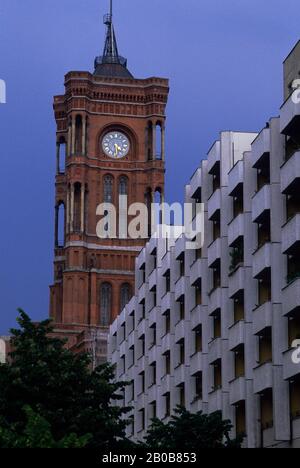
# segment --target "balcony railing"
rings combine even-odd
[[[287,284],[291,284],[291,283],[300,278],[300,269],[299,271],[292,273],[289,274],[286,278]]]

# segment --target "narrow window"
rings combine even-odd
[[[111,319],[112,294],[112,288],[110,284],[108,283],[103,283],[101,286],[101,297],[100,302],[101,306],[100,315],[100,325],[103,326],[109,326]]]

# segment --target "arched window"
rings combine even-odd
[[[162,199],[162,192],[160,188],[157,188],[154,193],[155,213],[154,211],[155,221],[155,226],[160,225],[163,223],[163,217],[161,205],[163,200]]]
[[[119,238],[127,238],[128,232],[127,223],[128,221],[127,216],[128,204],[127,200],[128,190],[128,181],[127,177],[123,176],[119,178]]]
[[[155,139],[156,144],[155,153],[155,159],[161,160],[162,158],[162,127],[160,122],[157,122],[156,125],[155,130],[156,134]]]
[[[65,207],[64,203],[62,203],[59,205],[58,212],[58,246],[60,247],[65,245]]]
[[[153,152],[153,126],[151,121],[149,121],[146,130],[146,151],[147,159],[148,161],[152,160]]]
[[[128,184],[127,177],[123,176],[122,176],[119,181],[119,195],[127,195],[128,193]]]
[[[61,137],[57,144],[57,173],[63,173],[65,172],[66,160],[67,152],[67,148],[66,141],[64,137]]]
[[[131,298],[131,288],[130,284],[126,283],[125,283],[121,286],[120,297],[120,311],[122,311],[126,305],[127,305]]]
[[[107,174],[104,178],[104,202],[107,203],[112,203],[113,199],[113,180],[112,176],[108,175]]]
[[[79,114],[77,117],[76,115],[75,128],[76,126],[75,133],[75,153],[81,154],[82,152],[82,139],[83,131],[82,118]]]
[[[61,201],[56,205],[55,222],[55,246],[58,247],[64,247],[65,243],[65,205],[63,201]]]
[[[152,229],[152,192],[151,188],[148,188],[145,194],[145,203],[147,207],[148,217],[148,237],[151,237]]]
[[[112,296],[112,288],[110,283],[104,283],[101,285],[100,296],[100,325],[103,326],[109,326],[111,321]]]

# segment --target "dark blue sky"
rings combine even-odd
[[[167,197],[169,201],[182,200],[183,187],[221,130],[259,131],[270,116],[277,115],[282,101],[282,61],[299,38],[299,0],[115,0],[115,24],[120,52],[128,58],[129,68],[137,78],[156,75],[170,78],[171,92],[168,108],[167,145]],[[7,81],[7,105],[0,105],[1,165],[0,199],[1,215],[0,300],[0,333],[7,333],[9,327],[14,326],[17,307],[23,307],[35,320],[48,315],[48,285],[52,282],[55,146],[55,129],[52,108],[52,96],[63,92],[64,74],[71,70],[92,70],[94,57],[102,52],[104,36],[102,16],[108,9],[108,0],[0,0],[0,78]]]

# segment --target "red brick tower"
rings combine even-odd
[[[119,206],[119,194],[127,195],[127,205],[137,202],[149,204],[154,198],[155,191],[164,194],[165,122],[165,110],[168,97],[168,80],[160,78],[135,79],[127,69],[127,61],[119,55],[113,26],[111,9],[110,14],[105,16],[107,31],[103,55],[95,59],[95,72],[69,72],[65,78],[65,94],[54,98],[54,108],[57,127],[57,153],[54,282],[50,289],[50,316],[54,321],[57,334],[68,338],[68,343],[75,351],[92,350],[96,335],[100,337],[130,298],[134,291],[134,272],[135,258],[147,240],[124,238],[124,231],[120,236],[121,227],[117,221],[117,237],[104,239],[97,236],[96,227],[101,218],[96,212],[99,204],[109,202],[114,204],[118,217],[120,209],[124,212],[125,206]],[[105,354],[105,349],[97,349],[96,354]]]

